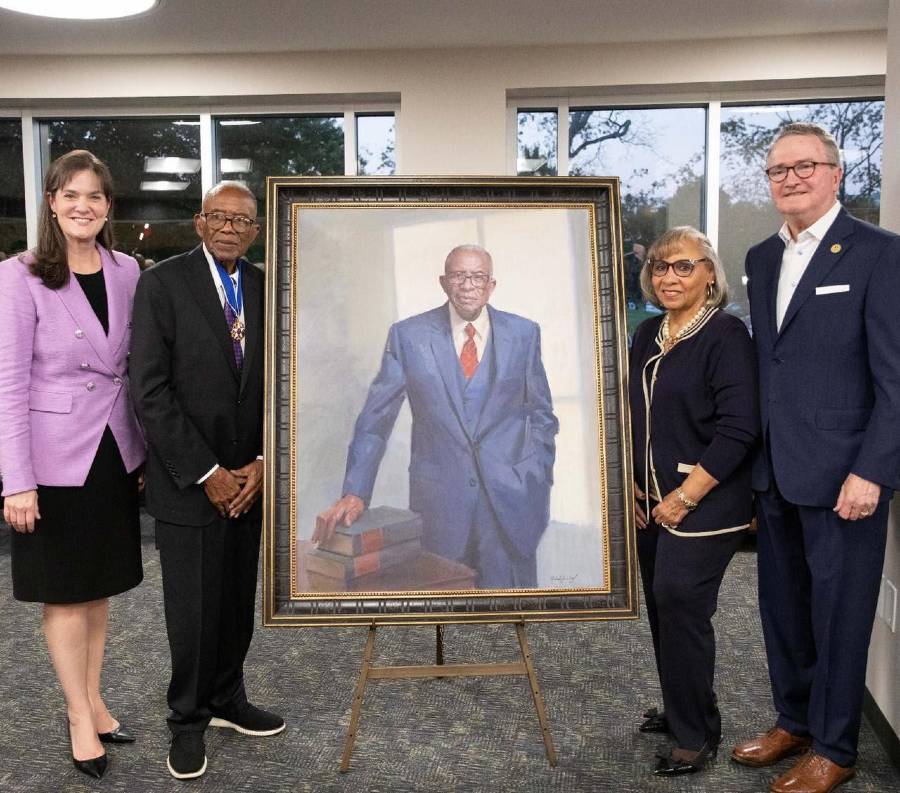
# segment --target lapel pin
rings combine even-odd
[[[839,253],[842,249],[841,245],[837,243],[836,243],[832,245],[830,249],[831,253],[835,254]]]

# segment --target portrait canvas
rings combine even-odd
[[[624,396],[624,332],[617,181],[508,179],[503,190],[491,180],[273,179],[269,182],[267,424],[264,616],[270,624],[348,624],[367,622],[609,618],[634,615],[636,604],[628,442]],[[333,531],[316,530],[317,521],[348,492],[360,497],[361,514],[339,520]],[[466,361],[467,334],[478,343]]]

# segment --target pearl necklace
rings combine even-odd
[[[705,317],[709,310],[709,306],[704,304],[698,311],[677,333],[674,337],[670,336],[670,316],[667,311],[662,323],[660,333],[660,346],[663,354],[670,352],[673,347],[683,338]]]

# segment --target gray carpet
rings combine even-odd
[[[227,730],[207,730],[208,773],[198,781],[178,782],[164,768],[168,744],[165,698],[168,670],[158,559],[148,532],[144,544],[145,581],[140,587],[113,600],[105,678],[108,705],[140,737],[137,745],[110,747],[110,771],[97,783],[76,772],[70,762],[63,703],[40,633],[40,606],[15,602],[11,597],[7,528],[0,529],[0,649],[4,663],[0,686],[3,716],[0,732],[0,791],[7,793],[77,791],[248,791],[279,793],[291,791],[397,793],[404,791],[610,791],[629,793],[664,791],[737,793],[766,790],[774,771],[740,768],[727,759],[733,742],[770,726],[772,714],[755,594],[755,553],[743,552],[736,557],[723,586],[717,625],[719,643],[718,690],[724,725],[722,755],[706,772],[665,781],[650,774],[659,736],[644,736],[635,731],[643,709],[660,702],[646,621],[533,625],[527,630],[549,713],[560,765],[548,768],[526,681],[518,678],[376,681],[368,689],[350,773],[337,773],[366,629],[258,629],[248,658],[247,687],[254,702],[281,711],[289,727],[272,738],[246,738]],[[444,631],[447,663],[514,660],[518,646],[512,626],[449,626]],[[380,664],[431,663],[435,647],[432,627],[380,628],[375,655]],[[900,792],[900,779],[869,727],[863,724],[859,774],[841,791]]]

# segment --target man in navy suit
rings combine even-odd
[[[838,147],[830,134],[813,124],[787,124],[770,147],[766,169],[774,203],[785,222],[780,231],[748,252],[746,264],[752,323],[760,368],[760,402],[764,445],[753,471],[753,486],[757,493],[760,607],[777,721],[769,732],[735,747],[732,758],[748,766],[766,766],[810,748],[794,766],[771,784],[773,793],[830,791],[854,775],[868,650],[883,565],[889,501],[900,475],[900,331],[895,304],[900,293],[900,237],[851,217],[835,199],[842,176]]]
[[[353,524],[369,503],[382,456],[404,398],[408,396],[413,420],[410,469],[410,508],[423,516],[423,547],[439,555],[465,563],[477,571],[479,588],[525,588],[537,586],[536,548],[547,525],[558,422],[553,413],[550,390],[541,359],[539,326],[528,319],[487,306],[496,285],[490,253],[478,245],[460,245],[448,253],[440,283],[449,300],[444,305],[391,326],[380,368],[357,420],[349,449],[342,498],[318,516],[313,540],[326,539],[338,523]]]

